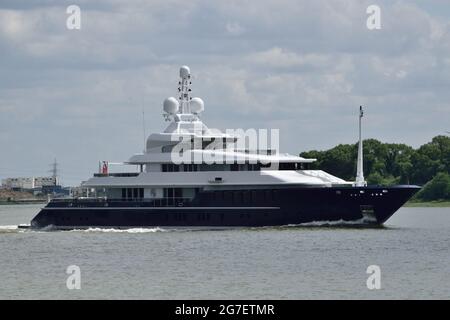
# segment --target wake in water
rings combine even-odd
[[[36,232],[53,232],[57,231],[74,232],[97,233],[133,233],[137,234],[141,233],[172,232],[206,231],[221,230],[227,230],[246,229],[251,230],[274,229],[307,228],[385,228],[384,226],[375,224],[373,220],[366,217],[358,220],[348,221],[344,220],[328,221],[316,221],[298,224],[293,224],[281,226],[249,227],[170,227],[128,228],[106,228],[94,227],[83,229],[69,229],[65,230],[56,228],[50,226],[40,229],[31,229],[29,225],[10,225],[0,226],[0,233]]]
[[[13,233],[18,232],[19,229],[17,225],[3,225],[5,226],[0,226],[0,233]]]
[[[298,224],[290,225],[285,227],[318,227],[323,228],[321,227],[352,228],[383,228],[383,226],[375,223],[377,221],[372,219],[366,217],[356,220],[348,221],[344,220],[328,221],[316,221]]]
[[[31,232],[55,232],[59,231],[72,232],[100,233],[144,233],[165,232],[170,230],[158,227],[152,228],[130,228],[126,229],[106,228],[96,228],[80,229],[76,229],[66,230],[56,229],[52,226],[47,227],[39,229],[32,229],[27,225],[5,225],[0,227],[0,233],[8,233]]]
[[[157,228],[132,228],[126,229],[104,228],[97,228],[79,229],[75,229],[69,231],[71,232],[77,232],[98,233],[149,233],[160,232],[164,232],[168,231],[167,229],[163,229],[159,227],[155,227]]]
[[[14,233],[33,232],[43,232],[52,231],[52,227],[47,227],[39,229],[32,229],[31,230],[30,225],[25,224],[22,224],[18,225],[6,225],[0,226],[0,234],[5,233]]]
[[[167,232],[183,232],[202,231],[225,230],[237,229],[237,227],[211,227],[204,226],[200,227],[191,226],[187,227],[163,227],[141,228],[127,228],[129,229],[121,228],[101,228],[95,227],[97,228],[78,229],[68,230],[66,231],[75,232],[98,233],[144,233]],[[238,227],[240,229],[245,227]]]

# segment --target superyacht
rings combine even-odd
[[[163,103],[164,119],[170,123],[164,132],[151,134],[146,141],[145,152],[131,156],[124,164],[134,169],[127,172],[111,172],[109,162],[104,162],[99,167],[99,171],[81,185],[82,194],[63,199],[52,199],[31,221],[31,228],[71,229],[98,228],[174,227],[252,227],[294,225],[319,221],[348,221],[374,225],[381,225],[421,188],[409,185],[385,186],[368,186],[364,180],[361,129],[362,108],[359,117],[359,139],[356,181],[346,181],[321,170],[310,170],[309,165],[316,160],[283,153],[271,148],[237,148],[239,136],[208,128],[201,120],[204,104],[202,99],[191,97],[192,78],[189,67],[181,66],[178,86],[179,98],[167,98]]]

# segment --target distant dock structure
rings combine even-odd
[[[64,194],[69,193],[60,185],[58,175],[58,164],[55,158],[54,161],[51,165],[50,176],[26,177],[9,177],[2,180],[1,188],[3,189],[17,191],[26,191],[31,192],[35,194]]]

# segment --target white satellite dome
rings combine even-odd
[[[179,105],[179,104],[178,100],[173,97],[168,97],[170,98],[166,98],[163,103],[163,108],[166,113],[170,114],[174,114],[178,111]]]
[[[187,66],[182,66],[180,69],[180,77],[183,79],[185,79],[189,77],[190,73],[190,68]]]
[[[197,97],[195,97],[190,100],[190,109],[193,114],[198,114],[204,111],[204,103],[202,99]]]

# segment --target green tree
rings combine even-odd
[[[374,172],[369,175],[366,180],[367,180],[368,185],[379,185],[383,184],[384,180],[381,174],[377,172]]]
[[[450,175],[446,173],[442,172],[436,175],[433,179],[426,184],[417,196],[417,198],[428,201],[431,200],[450,199]]]
[[[387,175],[386,164],[385,162],[387,151],[386,145],[377,140],[373,139],[368,139],[363,142],[364,164],[364,171],[366,176],[372,173],[376,172],[383,176]]]
[[[364,140],[364,173],[368,180],[369,184],[416,184],[423,185],[435,177],[437,173],[442,172],[450,174],[450,137],[444,136],[435,136],[432,141],[421,146],[417,150],[405,144],[387,143],[383,143],[374,139],[370,139]],[[300,156],[307,158],[315,158],[318,160],[311,164],[311,169],[320,169],[347,180],[354,180],[356,172],[357,150],[358,144],[341,144],[331,149],[323,151],[315,150],[301,153]]]
[[[355,177],[356,160],[357,150],[354,145],[341,144],[331,149],[324,151],[314,151],[316,150],[301,153],[300,156],[306,158],[315,158],[318,160],[311,165],[311,169],[320,169],[325,171],[329,173],[340,177],[344,179],[351,179]]]
[[[398,182],[401,183],[409,184],[411,180],[411,176],[413,169],[413,165],[411,159],[416,152],[413,148],[404,144],[387,144],[387,151],[385,159],[387,174],[393,177],[397,177]]]
[[[442,139],[435,137],[431,142],[423,145],[418,149],[416,154],[412,158],[412,162],[414,169],[412,173],[412,179],[414,183],[420,184],[424,184],[430,180],[439,172],[448,172],[448,165],[446,169],[445,162],[443,158],[442,150],[444,147],[442,144]]]

